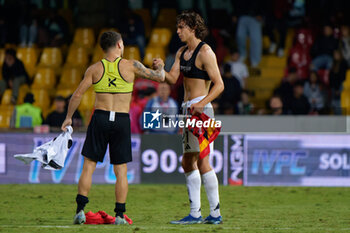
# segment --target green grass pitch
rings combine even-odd
[[[0,232],[8,233],[13,232],[88,232],[94,233],[115,232],[128,232],[132,233],[155,232],[280,232],[350,232],[350,188],[328,188],[266,187],[240,187],[220,186],[221,211],[224,221],[222,225],[210,225],[202,224],[181,226],[168,224],[169,221],[179,219],[188,214],[189,208],[187,193],[185,185],[130,185],[127,206],[127,215],[133,219],[134,224],[130,226],[98,225],[71,225],[76,206],[75,200],[77,185],[0,185]],[[114,185],[93,185],[89,197],[90,203],[86,206],[85,211],[94,211],[103,210],[112,216],[114,207]],[[209,214],[209,208],[203,186],[202,188],[202,213],[204,218]]]

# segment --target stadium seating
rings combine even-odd
[[[74,89],[78,86],[82,79],[83,75],[82,70],[78,68],[65,68],[62,72],[61,79],[60,77],[59,83],[57,88],[60,90],[63,89]]]
[[[2,66],[4,61],[5,53],[5,49],[0,48],[0,71],[2,71]],[[0,81],[2,78],[2,72],[0,72]]]
[[[95,93],[91,87],[83,96],[80,104],[78,108],[79,112],[82,114],[85,125],[86,127],[89,123],[89,122],[95,102]]]
[[[10,127],[10,123],[12,112],[13,111],[7,110],[8,111],[1,109],[0,114],[0,128],[8,128]]]
[[[38,68],[43,67],[53,68],[55,70],[55,74],[59,74],[61,70],[62,58],[62,53],[60,49],[61,48],[44,48],[42,54],[40,58],[40,62],[39,63]]]
[[[39,107],[42,111],[45,118],[47,114],[50,106],[50,100],[48,91],[44,89],[32,89],[31,91],[34,96],[35,103],[34,101],[33,105]]]
[[[177,12],[176,9],[172,8],[162,8],[164,9],[160,9],[155,25],[155,27],[163,27],[168,28],[172,31],[175,29],[176,23]]]
[[[32,89],[45,89],[51,91],[54,87],[56,83],[56,80],[54,70],[50,68],[39,68],[36,74],[35,75],[33,83],[31,86]]]
[[[21,47],[23,48],[18,48],[17,51],[16,56],[17,54],[18,59],[20,59],[23,63],[30,78],[32,78],[34,75],[36,70],[36,66],[38,58],[37,52],[35,48],[29,47]]]
[[[0,65],[1,67],[4,61],[5,53],[5,49],[1,48],[0,51]]]
[[[350,115],[350,92],[348,91],[343,91],[341,94],[341,107],[343,110],[343,114],[346,115]]]
[[[1,102],[1,106],[10,105],[12,105],[11,100],[12,94],[12,90],[10,89],[6,89],[2,97]]]
[[[139,48],[135,46],[125,46],[124,51],[123,57],[126,59],[131,59],[140,61],[141,59]]]
[[[57,96],[61,96],[65,98],[69,97],[70,96],[74,93],[75,90],[73,89],[69,89],[69,88],[67,89],[59,89],[57,90],[55,95]]]
[[[29,86],[26,84],[22,85],[21,85],[19,90],[19,94],[17,100],[17,104],[22,104],[24,100],[24,98],[26,95],[30,90]]]
[[[259,65],[261,67],[277,68],[284,69],[286,67],[287,63],[287,58],[285,57],[278,57],[274,55],[267,55],[263,56]]]
[[[271,78],[275,78],[280,80],[284,75],[284,69],[282,68],[272,68],[268,67],[266,68],[262,68],[261,71],[261,76],[264,77]]]
[[[68,53],[66,62],[64,66],[64,68],[72,68],[74,67],[82,69],[86,69],[89,59],[87,49],[83,47],[79,47],[71,46]]]
[[[95,43],[95,39],[94,32],[92,28],[80,28],[76,29],[73,40],[73,44],[77,45],[82,46],[91,50],[93,49]]]
[[[153,58],[160,58],[164,60],[165,60],[165,52],[163,48],[157,47],[147,47],[145,51],[145,56],[143,62],[146,66],[151,67],[153,62]]]
[[[161,47],[166,48],[168,45],[171,39],[172,35],[171,31],[167,28],[154,28],[151,33],[150,40],[148,46],[153,47]]]
[[[104,53],[100,46],[97,44],[95,47],[93,54],[92,60],[92,64],[97,62],[103,58],[104,57]]]

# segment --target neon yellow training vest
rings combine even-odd
[[[98,93],[131,93],[133,90],[133,82],[129,82],[125,81],[119,71],[119,64],[122,58],[118,57],[114,62],[111,62],[105,59],[100,60],[102,63],[104,68],[104,72],[100,80],[93,84],[95,92]]]
[[[16,108],[16,117],[15,126],[16,128],[20,128],[21,117],[27,117],[31,118],[32,126],[33,127],[38,126],[42,124],[41,111],[41,109],[32,105],[28,103],[23,103],[25,104],[18,105],[14,108]]]

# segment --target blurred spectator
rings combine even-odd
[[[249,98],[249,94],[248,91],[244,90],[243,90],[241,94],[241,99],[238,103],[237,106],[238,110],[238,114],[241,115],[249,115],[253,113],[254,109],[254,105],[250,102]]]
[[[271,97],[269,101],[269,106],[268,106],[270,110],[271,115],[281,115],[285,114],[282,100],[280,96],[276,95],[275,95]]]
[[[321,37],[317,38],[311,49],[311,54],[313,58],[312,62],[311,67],[312,70],[317,71],[322,68],[328,70],[330,70],[332,65],[332,61],[333,51],[337,49],[339,44],[337,39],[333,36],[333,30],[331,26],[326,24],[323,28],[323,34]]]
[[[311,111],[319,113],[324,107],[325,101],[323,92],[319,82],[319,78],[316,72],[314,71],[310,73],[310,77],[308,81],[304,84],[304,94],[308,99],[309,103],[311,106]]]
[[[160,113],[162,113],[161,120],[163,123],[163,119],[166,125],[169,125],[170,121],[174,121],[176,120],[176,116],[175,116],[178,112],[178,107],[176,101],[170,97],[170,85],[166,83],[159,83],[157,91],[157,96],[149,100],[146,105],[144,109],[144,111],[150,112],[152,111],[156,112],[158,109]],[[176,126],[176,128],[172,126],[172,127],[165,128],[155,130],[151,130],[152,132],[159,133],[176,133],[178,129]]]
[[[44,22],[44,32],[38,34],[38,43],[39,45],[55,47],[59,47],[66,43],[68,38],[67,39],[69,32],[69,28],[67,23],[64,18],[57,13],[57,10],[53,9],[52,9],[49,16]]]
[[[341,93],[343,88],[342,84],[346,78],[346,74],[348,66],[347,63],[342,57],[341,53],[337,50],[335,52],[334,50],[333,63],[332,68],[331,68],[329,76],[329,82],[331,90],[331,105],[333,109],[333,113],[338,115],[342,114],[340,100]]]
[[[231,108],[233,111],[235,107],[240,98],[241,92],[241,87],[239,82],[235,76],[231,74],[231,66],[228,64],[224,64],[224,69],[223,80],[225,88],[221,95],[219,99],[220,112],[223,113],[225,109],[230,108]]]
[[[126,14],[126,16],[127,20],[125,21],[119,26],[121,34],[122,34],[125,45],[137,45],[140,51],[141,59],[143,59],[145,54],[145,30],[143,22],[141,18],[130,10],[128,10]]]
[[[56,96],[54,101],[55,109],[54,111],[49,114],[44,122],[44,124],[48,124],[51,127],[61,127],[61,126],[64,121],[66,117],[66,101],[64,97],[60,96]]]
[[[37,107],[32,105],[35,102],[34,97],[32,93],[27,93],[27,94],[24,99],[24,103],[16,106],[13,113],[11,118],[10,127],[21,128],[29,128],[37,126],[40,126],[42,123],[42,114],[41,109]]]
[[[265,1],[259,0],[238,0],[233,2],[234,14],[238,17],[237,32],[237,39],[238,49],[241,56],[240,60],[243,61],[247,58],[246,43],[247,36],[249,37],[250,45],[250,53],[249,55],[250,59],[250,63],[252,67],[254,72],[256,71],[260,74],[258,67],[261,59],[262,51],[262,18],[265,5],[266,7]]]
[[[346,61],[349,67],[350,65],[350,31],[348,26],[347,25],[343,25],[341,28],[341,32],[340,47],[341,52],[343,57]]]
[[[287,20],[290,6],[288,0],[272,0],[267,2],[269,3],[267,8],[267,12],[266,16],[265,25],[266,31],[270,41],[269,53],[275,53],[277,48],[277,56],[282,57],[284,56],[285,41],[287,32]],[[274,32],[275,29],[278,34],[278,44]]]
[[[289,68],[287,77],[284,78],[280,85],[274,92],[274,94],[280,96],[281,100],[282,98],[284,109],[282,109],[286,112],[287,112],[291,105],[292,99],[293,99],[293,95],[294,83],[300,78],[297,76],[297,72],[296,68],[292,67],[290,68]]]
[[[293,97],[289,111],[291,113],[294,115],[305,115],[309,114],[310,110],[310,105],[308,100],[304,94],[304,86],[302,81],[299,81],[295,83],[293,91]]]
[[[231,50],[230,55],[231,60],[227,63],[231,66],[231,72],[232,76],[236,77],[240,83],[240,85],[242,89],[245,88],[245,79],[249,77],[249,75],[248,70],[246,64],[239,60],[240,56],[240,55],[238,51],[236,50]]]
[[[296,32],[294,40],[295,45],[294,43],[293,47],[289,50],[288,65],[288,67],[295,67],[297,70],[298,76],[303,79],[307,79],[309,77],[309,73],[311,61],[310,50],[314,41],[313,36],[311,30],[305,29],[301,29]]]
[[[19,93],[19,89],[21,85],[27,83],[28,81],[28,76],[24,66],[21,60],[19,60],[16,56],[16,51],[13,49],[6,49],[5,54],[4,63],[2,69],[2,75],[3,79],[1,80],[0,81],[0,95],[1,97],[7,88],[12,88],[12,94],[11,103],[14,104],[17,102],[17,98]]]
[[[27,9],[26,8],[23,12],[24,14],[20,16],[19,30],[19,38],[20,46],[23,47],[32,47],[36,42],[38,31],[38,20],[34,17],[35,5],[26,5]]]

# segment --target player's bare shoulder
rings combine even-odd
[[[197,56],[198,56],[200,60],[202,60],[213,57],[213,56],[216,57],[215,54],[211,48],[208,44],[204,44],[200,49]]]
[[[180,47],[177,52],[176,56],[180,56],[183,51],[184,51],[187,46],[185,45],[181,47]]]
[[[98,81],[102,76],[104,72],[104,68],[102,62],[100,61],[89,66],[85,72],[85,75],[83,76],[91,76],[93,80],[94,83]]]

